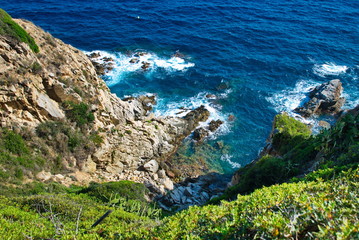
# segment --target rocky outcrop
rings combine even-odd
[[[83,53],[75,48],[55,38],[30,22],[23,20],[14,20],[32,36],[40,49],[40,53],[34,54],[26,44],[1,36],[0,37],[0,122],[2,127],[27,127],[33,131],[39,123],[50,121],[67,121],[63,103],[69,101],[76,103],[85,102],[95,117],[88,131],[96,131],[103,140],[96,150],[88,153],[84,152],[81,157],[85,161],[80,165],[76,165],[76,156],[69,154],[63,157],[67,167],[67,173],[57,177],[48,172],[39,173],[37,178],[42,180],[55,179],[64,184],[81,183],[87,183],[91,181],[105,181],[130,180],[143,183],[156,193],[165,193],[166,189],[173,189],[173,183],[169,176],[173,176],[169,167],[162,163],[174,153],[183,139],[187,136],[198,126],[199,122],[207,120],[209,113],[203,106],[188,113],[184,118],[172,117],[155,117],[150,111],[155,103],[155,96],[143,96],[121,100],[115,95],[111,93],[102,79],[97,76],[103,73],[99,67],[94,66],[90,59]],[[102,67],[105,73],[111,66],[111,59],[102,59],[105,65]],[[91,56],[95,58],[100,56]]]
[[[193,205],[200,205],[204,204],[211,199],[220,196],[225,190],[230,179],[229,175],[223,175],[216,173],[209,173],[209,174],[201,176],[197,178],[188,178],[183,182],[176,184],[173,190],[164,196],[158,196],[156,200],[157,200],[158,205],[167,210],[174,210],[179,211]]]
[[[339,79],[335,79],[328,82],[318,86],[313,89],[309,94],[309,101],[306,102],[303,107],[299,107],[294,110],[305,117],[309,117],[313,115],[328,114],[336,114],[340,112],[340,109],[345,102],[345,98],[341,96],[343,90],[342,85]]]

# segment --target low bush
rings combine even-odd
[[[94,121],[94,116],[89,107],[87,104],[83,103],[76,104],[76,103],[69,101],[67,101],[63,103],[66,111],[66,115],[68,119],[75,123],[80,127],[84,125],[88,124]]]

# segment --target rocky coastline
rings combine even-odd
[[[101,141],[91,150],[82,149],[79,154],[75,150],[63,155],[59,164],[63,170],[53,173],[47,169],[26,175],[24,181],[29,182],[34,180],[45,181],[55,181],[68,186],[72,184],[87,184],[93,181],[98,182],[129,180],[145,184],[151,192],[150,197],[165,195],[167,191],[173,189],[176,176],[171,169],[171,165],[166,160],[176,152],[183,139],[195,131],[200,122],[207,121],[210,112],[202,106],[192,110],[183,117],[156,117],[150,111],[156,100],[154,96],[143,96],[120,99],[110,92],[104,81],[100,76],[105,72],[111,70],[111,59],[103,59],[104,64],[99,64],[92,60],[101,56],[95,55],[87,56],[79,50],[55,38],[27,20],[13,19],[32,36],[39,47],[39,53],[33,53],[27,44],[5,36],[0,36],[0,77],[1,81],[0,96],[0,106],[2,110],[0,114],[1,127],[5,128],[16,129],[20,134],[26,130],[35,136],[40,125],[49,122],[68,124],[71,129],[80,129],[82,134],[89,137],[95,133]],[[89,106],[90,112],[93,116],[93,121],[85,128],[76,123],[69,121],[67,105],[73,105],[85,103]],[[205,131],[215,131],[222,122],[211,122]],[[49,161],[59,153],[50,143],[49,149]],[[55,140],[60,136],[44,136],[45,141],[49,143]],[[201,178],[199,186],[204,184]],[[68,136],[63,136],[65,141]],[[207,196],[203,199],[208,200]]]
[[[62,156],[59,164],[62,170],[55,173],[48,169],[26,174],[24,182],[39,181],[54,181],[65,185],[80,184],[85,185],[91,182],[104,182],[126,180],[142,183],[150,190],[149,198],[157,201],[161,207],[167,210],[180,210],[192,205],[201,205],[222,194],[228,186],[232,186],[238,183],[241,176],[238,172],[232,177],[211,173],[201,176],[193,175],[179,181],[169,159],[175,154],[184,139],[192,134],[197,145],[203,143],[210,132],[216,131],[223,122],[219,120],[212,120],[207,127],[198,127],[200,122],[205,122],[211,113],[203,106],[191,110],[183,117],[159,117],[150,112],[156,101],[155,96],[143,96],[121,99],[111,93],[101,76],[113,68],[112,60],[97,54],[86,55],[79,50],[62,42],[28,21],[18,19],[14,20],[31,35],[39,46],[39,53],[34,53],[27,44],[5,36],[0,36],[0,117],[1,127],[12,129],[20,133],[27,131],[34,136],[38,133],[40,125],[49,122],[60,122],[80,131],[85,137],[98,136],[98,144],[89,149],[72,150]],[[316,115],[329,114],[339,117],[344,114],[341,108],[346,100],[341,96],[342,86],[340,80],[335,79],[316,87],[309,92],[307,101],[295,111],[306,118]],[[94,116],[86,127],[69,120],[69,106],[73,106],[85,103],[89,106],[88,112]],[[265,147],[256,161],[265,155],[280,156],[279,152],[273,144],[273,139],[278,131],[275,120],[272,131]],[[50,160],[56,158],[59,152],[50,144],[47,151]],[[43,137],[48,142],[56,140],[60,135]],[[148,64],[144,63],[143,71],[149,68]],[[95,59],[101,59],[101,64]],[[327,126],[328,122],[321,125]],[[130,61],[136,62],[136,58]]]

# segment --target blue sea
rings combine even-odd
[[[286,111],[293,115],[293,109],[302,103],[306,92],[312,87],[335,78],[342,80],[347,101],[344,108],[350,108],[359,104],[359,0],[340,1],[328,0],[272,0],[234,1],[204,0],[156,1],[150,0],[128,1],[97,1],[73,0],[69,1],[47,0],[0,0],[0,6],[15,18],[24,18],[30,20],[63,41],[86,52],[99,51],[104,55],[114,57],[115,69],[104,76],[109,88],[120,97],[144,94],[156,94],[158,101],[153,113],[160,115],[175,115],[181,112],[180,108],[191,109],[205,104],[211,113],[211,119],[222,119],[225,123],[209,138],[208,143],[213,145],[220,140],[227,146],[226,152],[219,155],[210,155],[212,159],[221,165],[226,173],[231,171],[252,161],[264,145],[271,128],[273,118],[279,112]],[[129,64],[135,50],[149,53],[141,58],[151,64],[147,71],[143,71],[140,64]],[[318,119],[306,119],[308,123],[315,124]],[[227,119],[232,115],[236,118],[233,122]],[[173,56],[177,52],[181,53],[181,57]]]

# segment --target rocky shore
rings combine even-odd
[[[129,180],[145,184],[154,195],[163,194],[174,187],[173,179],[174,175],[166,161],[176,150],[184,138],[191,134],[197,127],[199,122],[208,120],[209,112],[203,106],[192,110],[184,118],[174,117],[155,117],[150,111],[155,103],[155,96],[144,96],[121,99],[111,93],[99,74],[109,70],[110,66],[105,67],[95,64],[83,53],[77,49],[62,42],[28,21],[18,19],[14,20],[32,36],[39,47],[39,53],[33,53],[27,44],[5,36],[0,36],[0,106],[1,110],[0,117],[1,126],[35,133],[38,126],[48,122],[61,122],[72,125],[69,128],[78,129],[85,135],[92,136],[94,132],[101,141],[92,151],[84,149],[79,155],[72,152],[63,154],[60,165],[65,169],[60,173],[54,174],[46,169],[33,175],[29,174],[27,181],[34,179],[45,181],[53,180],[66,185],[75,184],[87,184],[92,181],[102,182],[107,181]],[[66,106],[70,104],[74,105],[84,103],[88,105],[93,116],[93,120],[87,128],[81,127],[77,124],[69,121]],[[58,154],[50,145],[49,154],[53,157]],[[54,140],[51,136],[47,136],[48,143]],[[103,60],[110,63],[110,58]]]
[[[96,144],[72,150],[62,154],[58,164],[62,170],[54,171],[47,169],[33,173],[28,171],[23,182],[30,182],[34,180],[47,181],[55,181],[65,185],[126,180],[142,183],[150,190],[149,198],[157,201],[162,208],[169,210],[180,210],[192,205],[201,205],[223,193],[229,184],[234,185],[240,181],[241,174],[236,172],[232,178],[215,173],[199,176],[190,176],[183,181],[179,181],[170,160],[176,152],[185,138],[192,134],[196,144],[201,144],[211,132],[215,131],[224,123],[220,120],[214,120],[204,127],[198,127],[200,122],[208,121],[210,113],[204,106],[191,110],[183,117],[158,117],[151,113],[152,107],[156,102],[155,96],[143,96],[121,99],[112,94],[100,76],[113,69],[112,60],[97,54],[87,56],[77,49],[55,38],[30,22],[18,19],[14,20],[32,36],[39,47],[39,53],[34,53],[27,44],[5,36],[0,36],[0,123],[2,128],[9,128],[24,135],[29,134],[36,140],[40,138],[49,144],[45,146],[49,159],[59,159],[59,153],[53,142],[69,141],[70,136],[62,134],[41,136],[39,126],[49,123],[54,123],[51,127],[63,125],[75,132],[83,134],[83,138],[91,138],[95,136]],[[335,79],[316,87],[309,92],[307,101],[295,111],[306,118],[323,114],[340,116],[345,99],[341,97],[342,87],[340,80]],[[86,106],[86,114],[90,114],[91,120],[84,126],[70,119],[71,106]],[[267,155],[280,157],[280,153],[273,143],[274,136],[280,131],[275,120],[267,145],[259,157]],[[143,71],[150,67],[144,63]],[[322,123],[324,127],[330,123]],[[102,63],[93,60],[100,59]],[[136,62],[136,58],[130,61]]]

